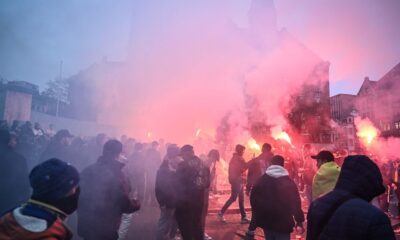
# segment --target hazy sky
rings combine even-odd
[[[128,55],[130,43],[134,44],[135,36],[145,34],[156,28],[162,19],[174,14],[179,14],[177,6],[183,4],[194,4],[201,8],[212,7],[227,12],[238,25],[245,27],[247,23],[246,15],[249,7],[250,0],[206,0],[202,1],[190,0],[41,0],[28,1],[23,0],[1,0],[0,5],[0,76],[10,80],[23,80],[33,82],[43,87],[46,82],[59,74],[60,61],[63,60],[63,75],[68,76],[76,73],[105,57],[113,61],[123,61]],[[323,59],[331,62],[331,95],[341,92],[356,93],[364,77],[369,75],[371,79],[377,80],[400,61],[400,0],[275,0],[279,28],[284,27]],[[161,32],[169,29],[160,29]]]

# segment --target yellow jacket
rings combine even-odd
[[[332,191],[336,184],[338,177],[340,173],[340,167],[334,162],[333,161],[322,164],[315,175],[313,179],[312,190],[312,199],[314,200],[322,195],[323,195],[331,191]]]

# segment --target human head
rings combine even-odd
[[[180,152],[180,148],[175,144],[170,144],[169,146],[168,144],[167,151],[167,157],[170,158],[175,158],[179,156]]]
[[[121,142],[117,140],[113,139],[111,140],[109,140],[104,144],[103,149],[103,157],[106,157],[107,159],[114,160],[118,160],[123,149],[123,146]]]
[[[184,145],[181,149],[181,155],[182,157],[185,161],[188,160],[192,159],[195,155],[194,151],[193,146],[189,145]]]
[[[151,147],[155,149],[157,149],[159,145],[160,144],[156,141],[154,141],[151,143]]]
[[[283,157],[280,155],[276,155],[272,157],[271,161],[271,165],[278,165],[283,167],[284,165],[284,161],[285,161]]]
[[[375,197],[380,195],[385,192],[385,188],[383,182],[382,175],[377,165],[368,157],[364,155],[354,155],[346,157],[342,166],[341,170],[335,189],[344,190],[357,196],[367,201],[371,201]]]
[[[60,130],[55,134],[54,139],[57,142],[62,144],[63,145],[68,145],[70,141],[69,140],[73,137],[67,129],[64,129]]]
[[[317,155],[310,157],[317,160],[317,165],[318,169],[322,164],[329,162],[334,161],[334,156],[330,151],[322,150],[324,151],[320,151]]]
[[[214,149],[210,150],[207,156],[209,156],[207,157],[213,161],[219,161],[220,159],[220,154],[218,150],[217,149]]]
[[[245,151],[245,147],[243,145],[237,144],[235,147],[235,154],[236,152],[239,156],[243,156],[243,155]]]
[[[65,162],[55,158],[46,161],[34,167],[29,175],[30,184],[33,190],[32,197],[33,200],[40,201],[51,205],[59,209],[66,214],[72,214],[77,208],[78,200],[80,191],[78,186],[80,179],[79,174],[76,168]]]
[[[39,129],[42,127],[40,125],[37,121],[36,123],[35,121],[34,128],[38,130]]]
[[[264,153],[271,152],[272,148],[272,146],[268,143],[264,143],[262,146],[262,153]]]

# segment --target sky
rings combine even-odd
[[[205,10],[211,6],[213,14],[223,11],[239,26],[247,27],[247,14],[250,4],[250,0],[220,0],[216,1],[158,0],[71,0],[67,1],[41,0],[30,1],[20,0],[1,0],[0,8],[0,77],[10,80],[22,80],[36,83],[43,89],[46,82],[60,75],[60,62],[62,61],[62,76],[67,77],[76,73],[105,58],[111,61],[123,61],[132,53],[131,49],[137,36],[153,36],[148,31],[161,31],[168,32],[168,26],[162,24],[163,18],[169,18],[175,14],[179,17],[179,9],[187,5],[194,9],[198,8]],[[400,62],[400,27],[400,0],[278,0],[275,4],[279,28],[285,28],[311,50],[330,63],[331,96],[338,93],[356,93],[366,75],[373,80],[377,80],[393,67]],[[149,42],[161,40],[149,38]]]

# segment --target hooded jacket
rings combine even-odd
[[[386,215],[379,209],[369,203],[373,198],[381,194],[385,191],[380,171],[376,164],[367,157],[359,155],[360,156],[350,156],[345,159],[343,166],[336,185],[333,191],[314,201],[309,209],[307,229],[307,240],[329,240],[333,239],[348,240],[359,240],[363,239],[374,240],[394,240],[395,238],[390,221]],[[321,221],[330,209],[341,200],[349,195],[353,198],[344,202],[334,212],[329,219],[325,227],[321,226]]]
[[[338,177],[340,173],[340,168],[335,162],[331,161],[321,165],[314,177],[312,187],[312,199],[314,200],[322,195],[332,191],[336,184]]]
[[[298,190],[296,184],[289,177],[286,169],[277,165],[271,165],[253,187],[250,198],[251,205],[257,226],[265,229],[283,233],[288,233],[292,232],[295,222],[299,223],[304,222],[304,215],[301,206],[301,202]]]
[[[66,225],[64,225],[63,220],[65,216],[45,207],[29,203],[17,208],[0,218],[0,239],[5,240],[13,240],[17,239],[22,240],[35,240],[39,239],[58,240],[68,240],[72,239],[72,233]]]

